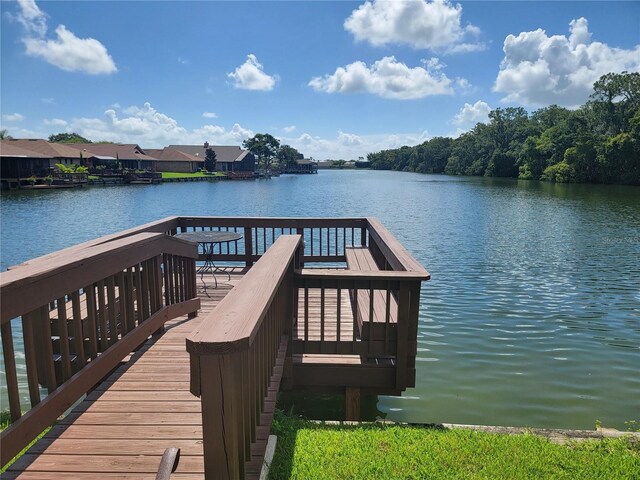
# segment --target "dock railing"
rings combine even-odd
[[[202,322],[198,328],[187,337],[187,347],[191,360],[191,392],[201,398],[205,475],[206,479],[244,479],[247,468],[260,469],[264,452],[259,452],[252,467],[252,444],[261,439],[266,444],[276,395],[281,378],[293,314],[294,296],[294,277],[301,247],[301,237],[297,235],[285,235],[279,237],[243,278]]]
[[[2,466],[6,463],[116,367],[127,356],[170,319],[197,312],[201,305],[196,293],[195,259],[198,255],[195,245],[158,233],[136,233],[130,236],[73,248],[43,257],[0,274],[1,334],[6,385],[12,424],[0,434]],[[26,380],[19,383],[16,365],[16,349],[25,353]],[[23,413],[26,398],[32,407]],[[20,322],[23,335],[14,335],[14,330],[20,330]]]

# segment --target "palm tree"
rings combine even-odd
[[[0,131],[0,140],[9,140],[13,138],[12,136],[8,134],[8,130],[7,129],[3,129],[1,130]]]

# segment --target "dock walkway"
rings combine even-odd
[[[178,468],[171,478],[186,480],[204,479],[202,413],[200,399],[190,392],[189,355],[185,348],[185,339],[245,275],[241,268],[230,272],[230,281],[223,275],[219,276],[217,289],[208,274],[204,276],[208,295],[204,294],[202,278],[198,276],[198,296],[202,302],[198,317],[190,319],[186,316],[166,322],[164,332],[151,338],[57,424],[4,474],[2,478],[23,480],[113,478],[132,480],[154,479],[164,450],[171,447],[181,448]],[[298,355],[293,361],[307,365],[316,363],[347,364],[360,364],[360,357],[352,355]],[[310,290],[308,340],[318,340],[320,336],[320,294],[318,290]],[[342,295],[341,339],[352,339],[353,323],[348,292],[344,291]],[[257,454],[247,472],[247,478],[257,477],[263,456]],[[293,334],[293,340],[301,340],[305,338],[304,323],[300,322]],[[264,412],[270,419],[276,405],[269,401]],[[335,299],[326,303],[327,312],[336,312]],[[336,329],[325,333],[328,340],[336,340]],[[262,431],[259,440],[266,444],[269,431]],[[299,316],[304,315],[303,302],[299,301]],[[329,324],[336,321],[334,314],[325,319]]]
[[[213,289],[213,281],[208,286],[209,297],[200,292],[201,308],[197,317],[190,319],[186,316],[167,322],[163,333],[150,339],[103,382],[2,475],[3,479],[19,478],[25,480],[110,478],[133,479],[154,479],[164,450],[170,447],[181,448],[181,454],[178,468],[171,478],[187,480],[204,478],[201,401],[189,391],[189,355],[185,348],[185,338],[244,276],[240,270],[230,274],[231,281],[222,276],[217,289]],[[203,287],[198,276],[198,286]]]

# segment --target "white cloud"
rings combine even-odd
[[[291,133],[296,130],[296,126],[295,125],[291,125],[291,126],[284,127],[283,130],[286,133]]]
[[[46,39],[47,27],[46,14],[39,9],[34,0],[18,0],[20,10],[16,18],[23,26],[25,30],[25,35],[22,39],[25,46],[27,55],[38,57],[55,66],[67,71],[77,71],[90,74],[109,74],[117,71],[116,65],[103,44],[92,38],[81,39],[77,37],[62,24],[55,29],[56,39]]]
[[[55,104],[55,99],[51,97],[47,97],[49,98],[43,98],[40,100],[44,103],[51,104]]]
[[[592,91],[593,83],[608,72],[640,71],[640,45],[628,50],[612,47],[600,42],[592,42],[587,20],[583,17],[570,22],[570,37],[562,35],[548,36],[543,29],[527,32],[522,32],[517,36],[509,35],[505,38],[503,48],[505,55],[494,85],[494,91],[506,94],[502,101],[534,106],[543,106],[555,103],[562,106],[575,107],[585,102]]]
[[[316,90],[331,93],[347,93],[368,92],[384,98],[405,100],[423,98],[427,96],[453,93],[450,79],[440,71],[442,67],[437,61],[430,60],[425,67],[409,67],[405,64],[397,61],[392,55],[377,61],[369,67],[363,62],[357,61],[344,67],[338,67],[334,74],[312,78],[308,85]],[[429,70],[429,63],[437,67]]]
[[[356,159],[361,156],[366,157],[367,153],[393,148],[398,148],[404,145],[412,146],[424,142],[431,137],[427,132],[412,133],[376,134],[355,134],[338,131],[334,138],[324,138],[312,135],[306,132],[296,137],[282,137],[281,142],[292,146],[308,157],[312,157],[317,160],[330,159]]]
[[[244,140],[254,135],[252,131],[235,123],[230,129],[216,125],[206,125],[190,130],[180,125],[176,120],[154,108],[148,102],[141,106],[131,106],[124,109],[121,116],[113,109],[106,110],[102,118],[75,118],[68,122],[68,130],[76,132],[85,137],[95,141],[103,140],[124,143],[135,143],[148,148],[162,147],[171,144],[201,144],[207,141],[212,144],[221,144],[240,145]]]
[[[45,138],[50,134],[40,131],[36,131],[28,129],[22,128],[17,128],[12,126],[8,128],[4,125],[0,125],[1,129],[8,129],[8,134],[14,138],[24,139],[27,138],[36,139],[41,138]]]
[[[479,100],[473,104],[465,103],[453,120],[453,124],[470,127],[473,126],[479,122],[484,123],[488,122],[489,117],[488,116],[491,109],[486,102]]]
[[[189,60],[183,58],[179,56],[178,55],[177,62],[183,65],[188,65],[190,64]]]
[[[45,36],[47,29],[46,14],[39,9],[34,0],[18,0],[20,11],[16,17],[19,23],[24,27],[28,34],[40,36]]]
[[[45,119],[44,122],[45,125],[54,126],[65,126],[68,124],[65,120],[57,118],[52,118],[54,119]]]
[[[233,84],[235,88],[252,90],[269,91],[273,89],[277,81],[277,77],[266,74],[263,70],[263,65],[258,62],[257,57],[253,54],[249,54],[245,63],[236,68],[234,72],[228,74],[229,78],[233,79]]]
[[[213,112],[203,112],[202,115],[202,117],[207,118],[217,118],[217,114]]]
[[[421,0],[393,1],[375,0],[371,2],[367,1],[354,11],[344,22],[344,28],[355,36],[357,41],[365,41],[375,46],[391,44],[405,44],[417,49],[426,49],[446,53],[460,53],[481,50],[485,48],[484,44],[474,42],[468,43],[468,37],[479,35],[480,29],[472,24],[462,27],[462,7],[458,4],[454,5],[446,0],[427,1]]]
[[[360,145],[363,143],[361,139],[358,135],[347,133],[340,131],[338,133],[338,142],[342,145],[349,146],[353,146]]]
[[[2,119],[5,121],[10,122],[19,122],[24,121],[25,117],[19,113],[15,113],[11,114],[6,114],[2,115]]]

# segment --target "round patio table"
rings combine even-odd
[[[230,273],[217,267],[213,260],[214,252],[214,248],[216,244],[235,242],[243,238],[242,234],[234,232],[218,231],[192,231],[176,234],[174,237],[201,245],[205,256],[204,264],[199,266],[197,270],[201,277],[204,287],[204,292],[208,296],[206,284],[203,277],[204,274],[210,272],[214,280],[215,288],[217,288],[217,281],[215,273],[219,272],[227,274],[230,281]]]

